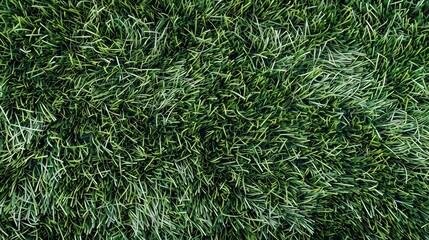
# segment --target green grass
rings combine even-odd
[[[81,0],[0,0],[0,239],[428,239],[429,231],[429,1],[359,1],[191,0]]]

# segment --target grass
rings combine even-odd
[[[429,1],[361,1],[189,0],[134,1],[130,0],[0,0],[0,239],[428,239],[429,229]]]

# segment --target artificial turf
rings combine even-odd
[[[0,0],[0,239],[429,239],[429,1],[372,1],[178,0],[145,1],[117,0]]]

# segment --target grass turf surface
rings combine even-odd
[[[428,1],[276,1],[272,0],[194,1],[130,1],[0,0],[0,236],[4,239],[58,239],[62,238],[157,239],[425,239],[429,232],[429,5]]]

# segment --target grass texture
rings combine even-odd
[[[429,239],[429,1],[380,1],[183,0],[81,0],[0,0],[0,239]]]

